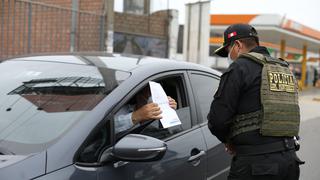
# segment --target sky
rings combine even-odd
[[[286,16],[286,18],[290,19],[307,26],[320,31],[320,0],[257,0],[211,0],[211,14],[276,14]],[[179,9],[179,20],[180,24],[184,24],[184,13],[185,9],[184,4],[191,1],[191,2],[200,1],[198,0],[154,0],[156,7],[161,7],[158,5],[167,6],[164,4],[169,3],[169,8],[175,9]]]

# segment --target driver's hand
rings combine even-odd
[[[161,115],[162,111],[161,111],[159,106],[155,103],[150,103],[143,106],[137,110],[132,113],[132,120],[134,124],[136,124],[144,121],[153,119],[158,120],[159,120],[163,117]]]
[[[175,110],[177,109],[177,104],[175,100],[169,96],[168,95],[169,105],[170,107]]]

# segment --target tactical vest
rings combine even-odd
[[[300,111],[298,101],[298,90],[295,78],[288,67],[289,64],[283,60],[274,58],[257,53],[252,52],[244,54],[240,56],[254,61],[262,65],[261,83],[260,92],[262,109],[256,112],[249,113],[236,116],[232,123],[229,139],[241,133],[259,129],[262,136],[297,136],[298,134],[300,122]]]

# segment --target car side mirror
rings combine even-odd
[[[123,161],[129,161],[144,162],[160,160],[164,155],[167,149],[167,145],[162,141],[155,138],[143,135],[137,134],[129,134],[123,138],[115,144],[111,151],[111,156]]]

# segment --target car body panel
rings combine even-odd
[[[197,83],[192,82],[193,78],[191,77],[194,75],[199,75],[208,78],[209,83],[204,81],[201,83],[207,83],[202,85],[205,88],[207,84],[210,84],[210,91],[214,91],[212,86],[215,84],[218,89],[217,83],[211,82],[213,80],[220,80],[219,75],[212,72],[206,71],[208,72],[201,71],[191,70],[187,72],[190,79],[191,84],[193,84],[193,93],[195,99],[197,116],[199,120],[202,132],[206,143],[207,149],[207,170],[206,175],[207,179],[212,180],[210,179],[219,180],[223,180],[227,179],[227,176],[230,168],[230,164],[232,156],[225,152],[225,147],[216,137],[212,135],[207,125],[207,118],[202,116],[202,111],[199,98],[196,92],[198,88],[194,86],[202,86],[198,84],[202,82],[195,82]],[[206,98],[211,102],[213,98],[213,93],[211,96]]]
[[[46,160],[46,152],[42,152],[42,153],[33,154],[25,156],[9,155],[0,156],[0,174],[1,180],[14,180],[31,179],[45,174]]]
[[[199,164],[195,166],[190,162],[188,162],[188,158],[190,158],[192,149],[205,150],[206,147],[202,137],[201,130],[197,128],[170,140],[166,141],[168,147],[167,151],[165,155],[161,160],[153,162],[147,162],[143,163],[139,162],[132,162],[126,163],[120,166],[115,166],[119,162],[108,164],[106,166],[99,168],[98,173],[98,180],[101,180],[109,178],[112,179],[132,179],[138,180],[145,179],[149,179],[149,178],[162,180],[173,179],[184,179],[188,180],[197,179],[204,179],[205,169],[206,165],[205,156],[201,157],[197,160]],[[189,143],[192,141],[194,143]]]
[[[204,123],[201,129],[205,138],[205,140],[207,147],[207,179],[212,180],[210,179],[218,180],[222,180],[227,179],[227,177],[230,167],[231,160],[232,156],[226,153],[225,154],[225,149],[224,144],[220,143],[220,141],[214,136],[211,133],[207,126],[207,123]]]
[[[75,165],[69,165],[69,166],[62,168],[47,174],[34,179],[35,180],[96,180],[97,178],[97,168],[89,168],[79,167]]]
[[[104,98],[97,106],[84,116],[69,130],[59,139],[44,151],[30,157],[26,158],[17,159],[13,165],[0,168],[0,173],[1,179],[9,179],[8,174],[19,168],[19,173],[13,176],[13,179],[29,179],[37,177],[37,179],[104,179],[109,178],[113,179],[117,177],[120,179],[144,179],[148,178],[159,179],[168,179],[172,178],[185,179],[205,179],[213,176],[215,171],[220,171],[225,164],[214,164],[218,161],[224,161],[226,157],[221,157],[221,150],[223,148],[215,137],[211,135],[209,131],[206,127],[197,125],[185,133],[179,134],[173,138],[166,141],[168,145],[168,150],[163,159],[155,162],[136,163],[132,162],[120,166],[116,168],[113,162],[100,167],[83,167],[75,164],[78,151],[91,133],[98,124],[109,120],[108,115],[129,95],[135,93],[142,83],[149,79],[156,78],[172,74],[182,74],[184,78],[186,91],[191,109],[191,117],[193,125],[199,123],[196,107],[191,85],[187,76],[187,71],[189,70],[213,74],[218,77],[222,74],[217,71],[195,64],[162,59],[157,58],[134,56],[113,55],[101,53],[94,54],[75,54],[39,55],[40,56],[14,58],[12,61],[37,61],[45,63],[67,63],[82,66],[96,66],[102,75],[106,76],[110,75],[109,68],[127,72],[131,75]],[[207,152],[201,157],[198,165],[194,166],[187,161],[191,154],[191,150],[196,149]],[[29,172],[29,167],[35,166],[35,168]],[[116,61],[122,58],[121,63]]]

